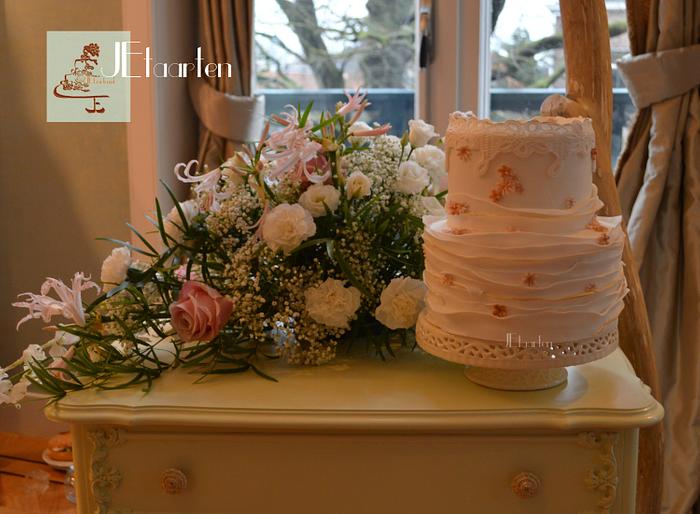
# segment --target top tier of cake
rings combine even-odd
[[[446,137],[448,180],[450,195],[464,195],[478,200],[516,209],[569,209],[578,203],[586,201],[592,196],[592,173],[595,169],[595,137],[590,118],[536,117],[530,120],[512,120],[501,122],[479,119],[471,113],[456,112],[451,115]]]

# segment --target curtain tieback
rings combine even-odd
[[[636,107],[640,109],[673,97],[678,96],[700,85],[700,44],[663,51],[647,53],[622,59],[617,62],[618,67],[627,86],[631,97]]]
[[[255,141],[259,138],[265,124],[265,105],[264,96],[260,95],[252,96],[238,96],[218,91],[203,78],[196,78],[190,77],[188,81],[190,96],[195,110],[202,124],[213,133],[228,140],[239,143]]]

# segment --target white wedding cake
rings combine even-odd
[[[590,118],[537,117],[531,120],[496,122],[479,119],[470,113],[453,113],[450,117],[446,145],[449,190],[445,218],[426,217],[424,235],[426,306],[417,325],[418,343],[429,352],[452,361],[492,368],[562,367],[602,357],[617,346],[617,322],[627,290],[621,258],[625,238],[620,217],[602,217],[595,214],[603,206],[592,179],[596,168],[595,138]]]

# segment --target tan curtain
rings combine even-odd
[[[235,148],[242,143],[255,140],[261,132],[264,121],[264,97],[251,95],[253,66],[252,54],[253,36],[253,0],[199,0],[199,35],[204,67],[208,63],[231,64],[231,77],[226,76],[227,67],[222,65],[222,77],[211,77],[191,78],[189,83],[192,102],[200,120],[200,132],[198,156],[199,163],[217,166],[232,154]]]
[[[627,0],[629,28],[632,56],[618,64],[638,110],[616,171],[616,177],[623,213],[628,222],[628,232],[647,302],[661,384],[662,401],[666,410],[665,425],[665,469],[662,511],[666,514],[691,514],[700,492],[700,101],[698,88],[700,80],[700,2],[696,0]]]

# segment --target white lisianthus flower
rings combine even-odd
[[[433,145],[427,145],[415,149],[413,156],[418,164],[423,167],[429,172],[434,192],[438,193],[446,189],[446,179],[447,175],[445,165],[445,152],[440,148]]]
[[[127,272],[132,262],[132,258],[130,250],[126,247],[119,247],[113,249],[110,254],[102,263],[101,272],[101,280],[103,284],[103,291],[108,291],[125,280],[127,275]]]
[[[182,219],[176,207],[174,206],[164,220],[164,226],[166,234],[179,243],[182,243],[183,239],[183,233],[181,228],[184,228]],[[200,212],[199,206],[195,200],[188,200],[179,204],[188,225]]]
[[[373,129],[366,123],[361,121],[357,121],[352,124],[348,129],[348,134],[352,134],[359,131],[367,131]],[[349,136],[348,139],[351,144],[355,145],[359,145],[365,142],[369,138],[361,136]]]
[[[411,120],[408,122],[409,128],[409,141],[412,147],[418,148],[427,144],[429,140],[439,135],[435,131],[434,126],[427,123],[419,119],[417,120]]]
[[[25,362],[29,361],[31,359],[38,361],[42,361],[47,358],[43,349],[40,345],[36,344],[31,344],[22,352],[22,357]]]
[[[121,356],[127,356],[132,353],[134,346],[133,342],[129,341],[120,340],[112,341],[111,345],[114,349],[118,351]]]
[[[371,191],[371,179],[360,171],[355,171],[350,174],[346,181],[345,187],[346,191],[346,196],[349,198],[358,198],[368,196]]]
[[[327,214],[326,205],[331,212],[335,212],[338,207],[340,198],[340,192],[334,187],[330,185],[314,184],[307,189],[299,198],[299,204],[309,212],[314,217],[320,217]]]
[[[281,250],[285,253],[289,253],[297,247],[303,241],[316,234],[316,226],[310,213],[299,204],[293,204],[283,203],[273,208],[267,215],[263,223],[262,232],[262,238],[273,251]]]
[[[414,161],[408,161],[400,163],[396,185],[397,190],[403,193],[410,194],[418,194],[430,184],[430,178],[427,170]]]
[[[0,368],[0,405],[7,403],[10,404],[14,404],[19,408],[18,402],[26,395],[28,386],[31,384],[27,379],[20,379],[14,386],[11,381],[10,381],[6,372]]]
[[[353,317],[360,306],[361,300],[361,293],[357,288],[353,287],[346,288],[341,280],[329,278],[317,286],[305,290],[306,304],[306,309],[310,317],[319,323],[336,328],[349,328],[349,320]]]
[[[228,182],[235,185],[239,185],[243,184],[243,170],[250,166],[245,156],[242,152],[236,152],[234,155],[221,164],[222,176],[226,178]]]
[[[416,324],[419,313],[423,307],[426,288],[423,281],[407,277],[393,279],[380,295],[380,304],[375,311],[375,318],[391,330],[412,328]]]
[[[51,343],[47,348],[50,356],[55,359],[64,355],[68,348],[80,341],[80,337],[61,330],[57,330],[54,337],[50,342]]]

